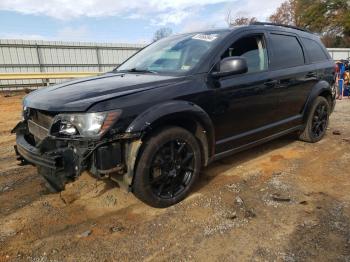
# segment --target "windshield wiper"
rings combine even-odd
[[[157,74],[157,72],[155,71],[144,69],[133,68],[125,71],[130,72],[145,73],[150,73]]]

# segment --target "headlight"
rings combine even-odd
[[[65,136],[72,136],[93,137],[102,135],[117,121],[121,114],[121,110],[117,110],[117,111],[90,113],[65,114],[61,114],[57,115],[54,122],[55,122],[53,129],[54,129],[54,133]]]

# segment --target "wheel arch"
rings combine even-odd
[[[126,130],[127,133],[132,133],[137,132],[141,133],[141,140],[144,140],[157,129],[167,126],[179,126],[191,132],[198,140],[201,148],[204,165],[207,165],[214,154],[215,146],[214,128],[211,120],[207,113],[199,106],[187,101],[171,101],[153,106],[138,116],[129,126]]]
[[[303,111],[303,123],[306,123],[309,114],[313,104],[316,98],[320,96],[325,97],[329,103],[331,108],[332,108],[333,100],[332,90],[330,85],[328,82],[324,81],[319,81],[313,88],[308,98]]]

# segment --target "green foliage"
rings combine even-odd
[[[346,0],[288,0],[282,4],[270,18],[271,22],[277,22],[273,20],[282,20],[291,17],[288,24],[292,24],[309,29],[310,31],[318,33],[322,37],[327,47],[350,47],[350,1]]]

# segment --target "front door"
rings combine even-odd
[[[218,80],[219,81],[216,96],[214,118],[214,124],[216,128],[216,153],[221,153],[250,143],[268,135],[270,125],[278,121],[278,94],[279,90],[276,87],[277,82],[270,78],[268,69],[269,61],[264,32],[243,36],[236,41],[221,55],[221,59],[230,56],[241,56],[246,58],[248,66],[248,72],[244,74],[225,77]]]

